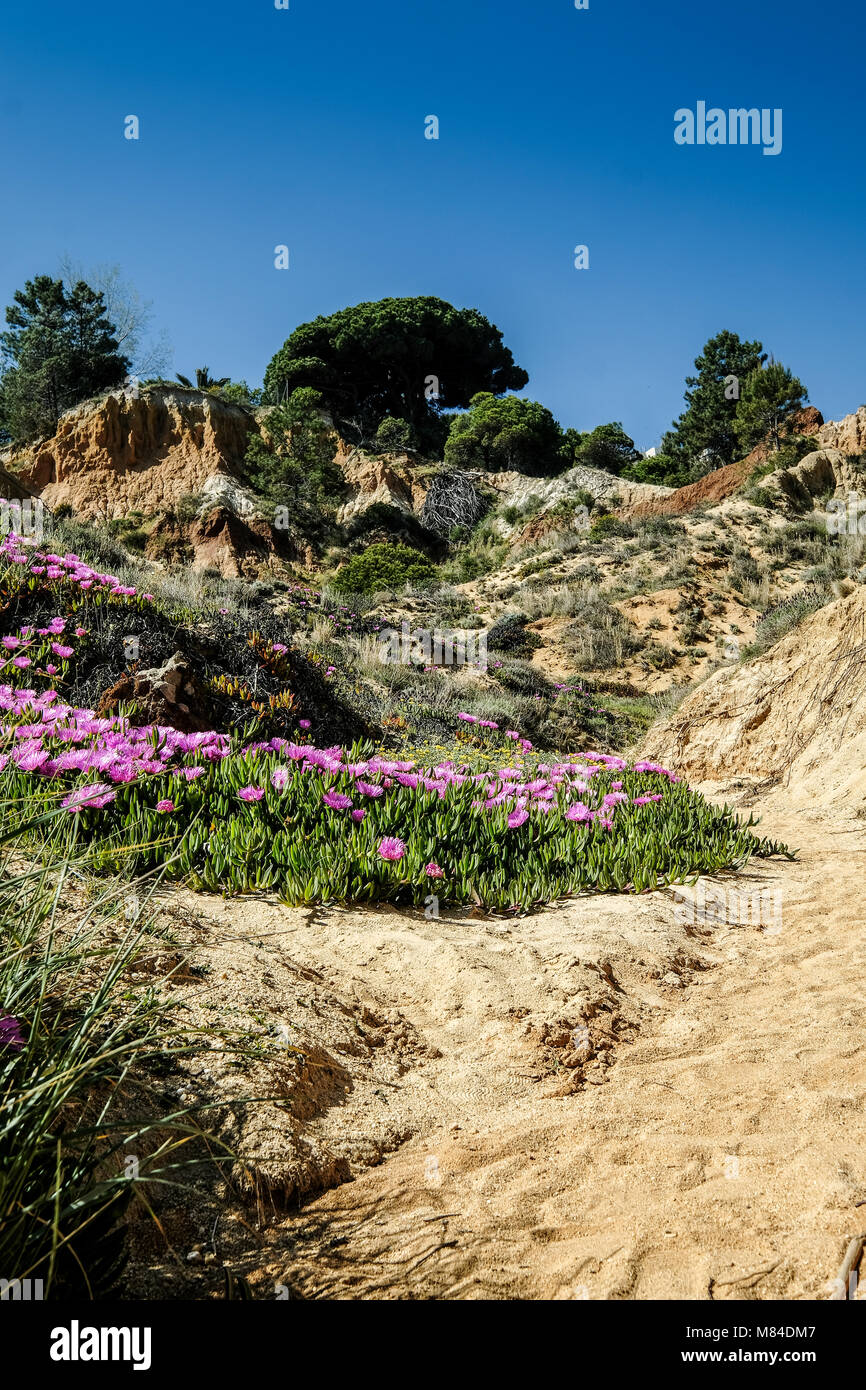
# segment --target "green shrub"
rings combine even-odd
[[[408,584],[423,586],[432,582],[435,575],[435,568],[430,560],[420,552],[402,543],[392,544],[379,543],[354,556],[339,569],[333,580],[333,587],[342,593],[370,594],[387,590],[400,590]]]
[[[595,542],[614,537],[625,538],[632,538],[635,534],[635,528],[629,523],[620,519],[611,513],[604,513],[592,522],[589,533],[590,540]]]
[[[383,419],[379,425],[375,436],[375,443],[376,449],[385,452],[398,452],[414,448],[416,442],[414,432],[409,422],[402,418],[388,416]]]

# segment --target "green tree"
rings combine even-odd
[[[219,390],[219,395],[221,399],[252,409],[258,408],[262,403],[262,391],[257,388],[253,388],[244,380],[236,382],[229,380]]]
[[[250,437],[245,460],[250,479],[258,489],[275,502],[318,503],[335,500],[345,489],[345,479],[335,460],[336,438],[324,413],[321,394],[309,388],[298,388],[284,405],[273,408],[264,423],[264,434],[255,433]]]
[[[695,361],[697,375],[687,377],[685,396],[687,408],[662,440],[662,452],[676,459],[680,469],[692,467],[702,456],[714,468],[731,463],[737,454],[736,418],[738,399],[747,377],[765,361],[760,341],[742,341],[737,334],[723,331],[708,341]]]
[[[376,432],[375,439],[376,448],[384,452],[393,452],[404,451],[415,447],[415,436],[411,425],[405,420],[388,416],[381,421]]]
[[[415,430],[421,448],[442,435],[436,428],[441,411],[449,407],[466,408],[475,394],[483,390],[498,395],[524,386],[529,378],[503,343],[501,332],[475,309],[458,309],[436,297],[414,297],[365,302],[297,327],[268,365],[265,375],[265,389],[272,402],[284,401],[297,387],[310,387],[320,391],[328,408],[345,429],[353,429],[359,438],[371,438],[386,415],[404,420]]]
[[[182,385],[189,389],[196,389],[204,391],[214,391],[227,386],[231,379],[227,377],[218,379],[211,377],[208,366],[196,368],[195,377],[195,387],[189,378],[181,374],[176,374],[176,380]]]
[[[81,280],[70,291],[49,276],[37,276],[14,295],[14,303],[6,309],[7,330],[0,335],[0,351],[5,365],[0,383],[0,423],[11,438],[18,441],[53,432],[62,411],[121,382],[129,371],[129,360],[119,352],[113,326],[106,315],[103,297]]]
[[[499,398],[489,392],[481,392],[472,397],[469,410],[453,418],[444,451],[445,462],[451,467],[492,471],[514,471],[537,476],[551,475],[562,471],[568,465],[562,455],[563,437],[561,428],[549,410],[539,403],[512,396]]]
[[[600,469],[618,476],[643,457],[635,447],[633,439],[627,435],[619,421],[596,426],[592,431],[584,432],[568,429],[564,437],[564,453],[569,466],[582,465]]]
[[[779,451],[783,437],[790,433],[792,419],[802,408],[809,396],[802,382],[783,364],[771,360],[765,367],[757,369],[747,377],[737,409],[736,420],[737,436],[744,450],[748,451],[768,437],[774,453]]]
[[[621,476],[629,480],[667,486],[677,488],[685,485],[691,481],[690,470],[680,464],[670,456],[660,453],[650,457],[642,457],[623,469]]]

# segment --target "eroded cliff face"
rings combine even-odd
[[[118,392],[63,414],[54,437],[38,443],[8,460],[23,485],[40,495],[50,509],[67,503],[84,519],[116,519],[136,510],[146,515],[172,509],[183,495],[201,492],[207,480],[215,474],[231,476],[242,464],[249,433],[256,427],[252,413],[203,392],[181,389],[142,390],[137,398]]]
[[[640,755],[665,762],[692,782],[726,783],[733,779],[784,788],[787,806],[836,805],[859,810],[863,808],[866,779],[866,587],[859,587],[851,594],[819,610],[748,665],[723,667],[689,695],[669,718],[649,731]]]
[[[862,405],[856,412],[846,416],[840,421],[833,421],[825,423],[818,433],[818,439],[821,447],[825,449],[837,449],[844,454],[858,454],[866,452],[866,405]]]

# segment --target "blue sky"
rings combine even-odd
[[[85,265],[116,261],[153,307],[174,348],[174,369],[190,374],[197,365],[259,385],[268,360],[297,324],[352,303],[392,295],[430,294],[480,310],[497,324],[531,381],[524,394],[543,401],[564,424],[585,428],[619,418],[643,449],[655,443],[682,406],[684,379],[705,339],[724,328],[755,338],[796,371],[827,418],[837,418],[865,402],[864,317],[866,278],[866,105],[862,98],[863,11],[855,0],[730,0],[724,5],[644,0],[591,0],[585,12],[565,0],[297,0],[278,11],[271,0],[31,4],[7,2],[0,45],[4,214],[0,222],[0,305],[32,274],[55,271],[64,252]],[[783,149],[775,158],[752,146],[676,146],[674,110],[707,106],[783,109]],[[123,139],[123,121],[130,113],[140,117],[140,140]],[[290,246],[291,269],[274,270],[275,245]],[[574,270],[573,247],[589,246],[590,269]],[[424,139],[424,117],[439,116],[440,140]]]

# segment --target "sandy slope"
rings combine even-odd
[[[261,1248],[233,1251],[230,1262],[267,1298],[280,1282],[306,1298],[825,1298],[850,1235],[866,1225],[866,1097],[866,1050],[861,1023],[866,942],[862,889],[866,855],[861,822],[801,812],[769,817],[762,829],[802,848],[801,862],[757,862],[746,875],[705,885],[725,921],[694,919],[669,896],[586,899],[501,928],[485,920],[424,921],[420,914],[343,912],[305,913],[253,901],[209,905],[213,929],[241,934],[280,931],[280,949],[343,993],[398,1009],[422,1045],[387,1084],[365,1089],[365,1109],[338,1099],[307,1126],[308,1142],[340,1147],[342,1130],[379,1126],[389,1109],[407,1141],[373,1168],[349,1162],[356,1179],[330,1190],[263,1232]]]

